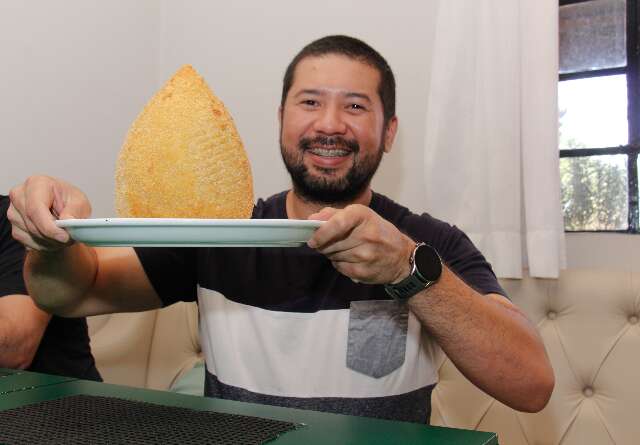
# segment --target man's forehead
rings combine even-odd
[[[292,89],[294,94],[304,89],[311,89],[329,92],[356,93],[370,95],[377,92],[380,80],[380,74],[374,67],[362,61],[339,54],[329,54],[320,56],[308,56],[302,59],[295,68],[293,79]]]

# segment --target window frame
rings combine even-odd
[[[623,154],[627,155],[628,194],[628,229],[618,230],[564,230],[569,233],[628,233],[639,234],[639,218],[638,159],[640,152],[640,12],[639,4],[640,0],[626,0],[626,48],[627,62],[625,67],[608,68],[559,74],[559,82],[586,78],[625,74],[627,82],[627,88],[628,144],[614,147],[559,149],[559,158],[584,157],[591,156]],[[559,0],[559,6],[596,1],[597,0]]]

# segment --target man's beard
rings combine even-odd
[[[346,140],[339,136],[330,137],[318,136],[314,138],[302,138],[299,142],[297,151],[286,149],[280,138],[281,154],[286,167],[292,179],[294,192],[305,201],[322,204],[348,203],[362,194],[367,188],[381,161],[384,151],[383,143],[376,153],[362,158],[357,156],[360,151],[359,143],[354,140]],[[335,179],[335,172],[331,169],[319,169],[325,176],[317,176],[310,174],[308,169],[303,162],[303,154],[314,146],[329,146],[333,149],[346,150],[352,153],[353,159],[353,164],[345,176]]]

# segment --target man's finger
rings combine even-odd
[[[61,219],[61,215],[65,212],[65,204],[64,199],[60,190],[56,187],[54,187],[52,210],[57,217]]]
[[[332,217],[328,220],[319,228],[315,231],[308,243],[309,247],[316,249],[320,249],[324,248],[328,245],[346,239],[359,224],[363,223],[366,219],[367,213],[353,209],[354,206],[350,206],[342,210],[335,212]]]
[[[19,236],[24,244],[32,250],[52,250],[60,247],[60,242],[53,240],[47,240],[32,223],[30,225],[16,209],[12,202],[7,211],[7,219],[11,222],[12,228],[12,237],[17,240]],[[24,235],[19,235],[21,231]]]
[[[325,245],[321,248],[315,249],[320,253],[326,256],[330,257],[333,255],[353,255],[353,250],[363,245],[364,243],[363,241],[355,237],[348,237],[343,240],[337,241],[333,243]]]
[[[18,229],[26,231],[27,230],[26,225],[22,216],[16,209],[12,203],[9,207],[7,211],[7,218],[10,222],[13,227],[17,227]]]
[[[25,219],[28,225],[31,221],[35,228],[33,233],[38,234],[43,238],[55,239],[59,242],[64,243],[68,242],[69,238],[67,232],[62,229],[57,227],[55,223],[55,218],[51,212],[54,200],[53,183],[48,186],[42,187],[26,187],[26,212]]]
[[[24,224],[26,228],[26,230],[31,237],[35,239],[37,238],[42,239],[46,238],[40,231],[33,221],[27,218],[23,218]]]
[[[12,229],[12,237],[28,249],[31,250],[41,251],[50,250],[47,246],[42,245],[33,238],[28,232],[18,229],[14,226]]]
[[[13,234],[13,229],[24,232],[26,237],[31,238],[42,238],[42,236],[35,226],[26,219],[13,207],[13,204],[11,204],[7,212],[7,217],[12,225],[12,232]]]

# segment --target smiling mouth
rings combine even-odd
[[[349,150],[340,149],[336,148],[318,147],[314,148],[308,149],[308,152],[315,155],[323,157],[343,157],[348,155],[352,152]]]
[[[305,152],[324,159],[328,162],[332,160],[336,162],[341,158],[345,158],[353,154],[357,154],[359,150],[358,141],[346,139],[340,136],[333,136],[319,135],[313,138],[301,138],[299,144],[299,148]]]

